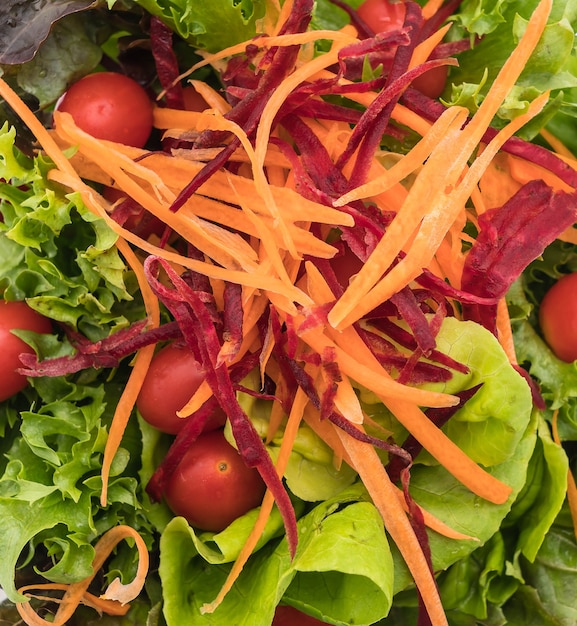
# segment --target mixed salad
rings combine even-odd
[[[7,1],[0,10],[0,353],[0,585],[9,599],[0,609],[2,620],[30,624],[263,625],[300,624],[560,625],[577,623],[577,490],[572,472],[577,449],[577,297],[577,211],[576,54],[577,3],[573,0],[283,0],[55,0]]]

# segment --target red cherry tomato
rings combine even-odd
[[[28,330],[40,333],[50,333],[52,329],[50,320],[30,308],[25,302],[7,301],[0,300],[0,401],[6,400],[26,387],[28,381],[26,377],[14,371],[23,365],[18,356],[23,353],[33,353],[33,349],[10,331],[15,329]]]
[[[539,308],[539,321],[544,338],[557,357],[563,361],[570,362],[577,360],[577,272],[565,276],[558,280],[545,295]]]
[[[194,86],[188,86],[183,89],[184,106],[186,110],[200,112],[208,108],[208,105],[204,98],[197,91]]]
[[[291,606],[287,605],[279,605],[276,609],[274,618],[271,626],[317,626],[325,623],[313,617],[303,613]]]
[[[402,27],[405,18],[406,8],[403,1],[395,2],[388,0],[366,0],[357,8],[357,14],[374,33],[387,32]]]
[[[265,485],[256,469],[247,467],[237,450],[225,440],[224,432],[220,429],[201,434],[197,440],[192,444],[170,478],[165,491],[166,502],[174,513],[183,517],[193,526],[203,530],[219,532],[239,517],[260,504],[265,491]]]
[[[188,348],[172,343],[164,347],[154,355],[136,402],[137,407],[144,420],[159,430],[169,434],[177,434],[182,428],[187,418],[181,418],[176,414],[188,401],[204,380],[205,373]],[[205,426],[204,431],[212,430],[223,426],[227,417],[219,407]]]
[[[76,124],[83,130],[95,137],[138,147],[144,146],[151,132],[153,119],[153,105],[145,90],[134,80],[124,75],[112,72],[99,72],[83,77],[69,88],[57,105],[57,110],[70,113]]]
[[[402,0],[398,1],[388,0],[366,0],[357,8],[357,13],[361,18],[375,33],[384,32],[401,28],[404,22],[406,10],[405,4]],[[414,80],[412,86],[430,98],[438,98],[444,90],[448,74],[447,67],[443,66],[429,70]]]

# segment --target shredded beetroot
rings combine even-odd
[[[184,105],[183,90],[180,81],[178,81],[179,71],[178,61],[173,48],[173,31],[155,16],[152,16],[150,22],[150,33],[151,49],[155,63],[158,77],[162,88],[166,90],[165,97],[165,102],[170,108],[183,109]]]
[[[77,333],[68,332],[72,344],[78,351],[73,355],[38,361],[36,354],[24,353],[19,357],[24,366],[17,371],[26,376],[33,377],[46,376],[51,377],[62,376],[91,368],[108,368],[117,367],[123,359],[133,354],[143,347],[160,342],[182,338],[181,332],[177,322],[169,322],[155,329],[145,330],[146,320],[135,323],[128,328],[117,331],[101,341],[92,342]]]
[[[270,62],[267,67],[263,68],[256,88],[228,112],[225,117],[241,126],[248,136],[252,137],[256,131],[262,112],[271,94],[293,68],[300,48],[298,45],[271,49],[268,59]],[[240,140],[234,137],[215,159],[206,164],[195,177],[180,193],[172,205],[170,210],[177,211],[213,173],[225,165],[230,157],[240,145]],[[280,32],[287,34],[304,32],[309,25],[312,13],[313,4],[312,0],[295,0],[292,10]],[[195,143],[195,147],[199,148],[212,147],[221,143],[228,133],[205,131],[200,136]]]
[[[223,332],[223,339],[231,347],[227,350],[228,358],[231,358],[237,354],[242,342],[243,336],[243,315],[242,292],[242,287],[238,284],[227,282],[224,288]]]
[[[211,313],[206,307],[202,297],[187,284],[173,269],[169,263],[160,258],[150,256],[145,260],[144,267],[147,278],[155,294],[171,313],[180,326],[184,340],[191,349],[196,358],[206,371],[206,380],[219,404],[228,417],[238,450],[247,466],[256,468],[274,497],[285,524],[285,529],[290,552],[294,556],[298,539],[295,513],[290,499],[278,475],[270,457],[263,443],[253,425],[238,402],[233,382],[226,364],[219,363],[219,355],[222,345]],[[165,272],[169,285],[163,284],[159,278],[161,268]]]
[[[577,220],[577,192],[556,192],[542,180],[534,180],[525,185],[501,207],[489,210],[479,217],[479,232],[474,244],[466,257],[462,277],[462,289],[483,297],[502,298],[512,284],[531,261],[540,256],[544,249]],[[476,321],[496,334],[496,305],[486,306],[463,304],[463,318]]]

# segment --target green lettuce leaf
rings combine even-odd
[[[264,16],[265,6],[264,0],[215,0],[209,3],[201,2],[191,2],[187,0],[136,0],[136,2],[151,14],[159,17],[176,32],[192,45],[213,52],[218,51],[251,38],[256,34],[256,21]]]
[[[129,523],[140,529],[150,542],[150,525],[140,512],[140,487],[133,468],[138,465],[141,449],[137,423],[130,424],[122,447],[112,464],[107,507],[94,506],[99,501],[102,485],[100,474],[104,449],[112,414],[122,388],[122,375],[115,383],[83,385],[62,379],[36,379],[34,383],[37,394],[37,406],[21,413],[22,423],[16,427],[21,436],[11,436],[11,444],[5,454],[6,462],[0,480],[0,515],[4,530],[0,537],[0,585],[13,602],[24,599],[16,591],[14,580],[15,570],[30,564],[43,563],[42,576],[52,582],[76,582],[91,574],[94,554],[92,544],[99,535],[118,523]],[[121,568],[123,580],[135,573],[134,555],[128,544],[120,548],[116,557],[125,563]],[[115,568],[114,559],[110,567]]]
[[[271,623],[275,608],[283,595],[285,601],[311,613],[329,623],[372,624],[388,613],[392,598],[393,574],[391,555],[380,515],[371,503],[364,501],[365,496],[363,486],[357,485],[345,490],[337,496],[316,506],[298,521],[299,544],[295,558],[291,560],[286,539],[270,541],[249,560],[233,589],[214,613],[200,614],[202,603],[211,602],[227,575],[230,566],[208,564],[197,552],[188,527],[177,519],[166,528],[161,539],[160,573],[165,601],[164,612],[168,626],[186,623],[223,625],[231,622],[239,625],[264,626]]]
[[[500,69],[508,58],[525,30],[529,18],[537,4],[537,0],[465,0],[455,16],[456,32],[453,36],[480,35],[483,39],[469,50],[458,55],[459,66],[451,69],[449,77],[450,95],[445,94],[446,103],[466,105],[472,112],[476,110]],[[523,130],[521,134],[531,140],[540,128],[547,123],[564,106],[562,91],[577,88],[577,66],[574,45],[575,28],[577,15],[577,3],[573,0],[555,0],[548,24],[539,44],[526,65],[516,85],[499,111],[495,124],[500,125],[526,111],[531,100],[546,90],[552,90],[553,99],[536,121]]]
[[[64,195],[61,190],[47,183],[45,174],[50,165],[39,158],[31,161],[14,154],[14,130],[5,125],[0,131],[0,178],[11,182],[0,182],[0,212],[3,218],[0,224],[0,291],[7,300],[27,300],[30,306],[45,315],[78,330],[92,340],[97,340],[143,316],[144,309],[135,278],[120,256],[116,247],[116,236],[103,221],[85,208],[78,194]]]

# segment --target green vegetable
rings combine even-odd
[[[168,24],[171,28],[192,45],[212,52],[216,52],[234,44],[247,40],[256,34],[256,21],[264,16],[265,0],[224,0],[208,3],[185,0],[170,1],[166,0],[136,0],[137,4],[141,6],[151,14],[159,17]]]
[[[537,0],[501,0],[497,2],[486,0],[465,0],[455,18],[457,31],[451,36],[481,36],[482,40],[460,55],[458,68],[451,68],[449,82],[452,86],[450,95],[445,94],[446,103],[465,105],[472,111],[476,110],[488,88],[511,53],[525,29],[529,17],[537,5]],[[577,22],[577,3],[572,0],[555,0],[546,30],[542,40],[523,71],[515,88],[499,111],[496,124],[509,120],[526,111],[530,101],[544,91],[551,89],[554,96],[559,94],[559,99],[553,98],[535,123],[529,124],[520,135],[532,139],[540,127],[551,119],[561,109],[565,110],[563,92],[577,87],[577,61],[573,44]]]
[[[359,500],[365,497],[363,486],[355,485],[317,506],[299,520],[299,545],[295,559],[291,561],[286,540],[270,541],[253,556],[243,571],[237,585],[213,614],[200,615],[201,604],[211,602],[226,577],[229,566],[208,565],[203,556],[198,554],[189,527],[176,517],[162,534],[160,572],[165,603],[165,615],[169,624],[221,624],[231,621],[236,624],[270,624],[274,610],[281,597],[298,607],[310,609],[320,618],[331,623],[371,624],[385,616],[391,604],[393,585],[393,570],[391,556],[380,516],[372,504]]]

